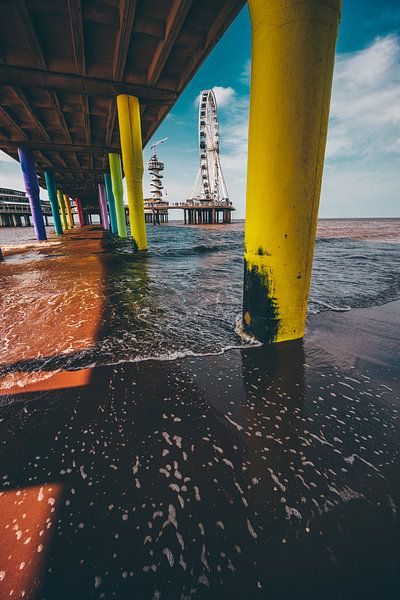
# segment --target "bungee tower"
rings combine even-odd
[[[152,199],[156,202],[161,202],[163,195],[163,189],[164,189],[162,180],[163,176],[160,172],[164,170],[164,162],[158,159],[156,152],[156,149],[158,145],[166,141],[169,138],[165,138],[151,145],[151,157],[148,163],[148,167],[151,177],[151,181],[150,183]]]

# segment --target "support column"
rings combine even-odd
[[[80,227],[83,227],[85,224],[85,220],[83,211],[82,206],[81,200],[79,198],[75,198],[75,201],[77,209],[79,224]]]
[[[109,162],[113,192],[115,203],[116,216],[118,233],[119,237],[123,238],[127,237],[125,210],[123,200],[123,193],[122,176],[120,155],[116,153],[109,153]]]
[[[46,240],[47,238],[44,223],[42,210],[40,202],[40,195],[36,169],[33,154],[30,149],[18,148],[18,153],[26,190],[31,210],[36,237],[37,240]]]
[[[46,185],[50,203],[56,235],[62,235],[62,227],[57,198],[57,193],[55,181],[53,174],[49,170],[44,172],[45,177]]]
[[[58,201],[60,209],[61,219],[62,225],[64,232],[68,228],[65,208],[63,195],[61,190],[57,190]]]
[[[73,229],[74,225],[71,208],[69,197],[67,194],[64,194],[64,203],[66,211],[68,228],[69,228]]]
[[[100,213],[101,221],[102,225],[105,230],[109,230],[109,221],[107,207],[106,193],[104,184],[98,184],[99,198]]]
[[[108,202],[110,221],[111,231],[114,235],[118,233],[117,219],[116,214],[115,201],[112,188],[112,183],[111,178],[109,173],[105,173],[104,178],[106,193],[107,202]]]
[[[248,0],[252,25],[252,61],[246,215],[244,256],[245,264],[243,312],[243,328],[262,342],[277,342],[302,338],[304,333],[326,140],[336,40],[340,16],[341,0]]]
[[[143,190],[142,186],[143,170],[142,144],[139,99],[133,96],[123,95],[117,95],[117,102],[118,113],[123,165],[126,179],[130,225],[131,235],[139,251],[147,249],[147,243],[144,213]]]

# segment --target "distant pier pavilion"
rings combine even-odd
[[[29,202],[25,192],[6,188],[0,188],[0,227],[16,227],[31,226],[31,210]],[[41,205],[44,219],[46,225],[52,224],[47,218],[52,216],[50,202],[46,201],[41,201]]]

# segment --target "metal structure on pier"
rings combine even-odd
[[[152,197],[155,202],[162,202],[163,191],[164,187],[162,182],[163,176],[160,172],[164,170],[164,162],[158,159],[156,152],[157,146],[165,142],[169,138],[165,138],[151,145],[151,157],[148,163],[148,167],[151,177],[151,182],[150,184]]]
[[[159,159],[156,152],[157,146],[165,142],[168,138],[163,138],[163,139],[153,143],[151,146],[151,157],[147,164],[151,177],[150,188],[151,186],[151,198],[145,199],[144,203],[145,217],[146,223],[159,224],[168,222],[168,202],[163,200],[163,192],[164,188],[163,183],[163,176],[161,172],[164,170],[164,162]]]
[[[213,90],[203,90],[200,95],[198,119],[198,129],[200,160],[200,165],[193,190],[189,201],[198,200],[201,202],[210,203],[229,204],[229,198],[225,181],[222,170],[220,156],[220,139],[218,118],[217,103]],[[199,193],[197,191],[200,186]]]

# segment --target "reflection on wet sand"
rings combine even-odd
[[[0,553],[0,580],[1,598],[34,598],[39,587],[41,579],[46,569],[47,555],[52,534],[51,530],[60,501],[62,486],[58,484],[20,488],[7,491],[0,491],[0,534],[1,538]]]
[[[313,374],[313,349],[295,343],[266,348],[229,352],[223,356],[182,359],[174,362],[151,362],[94,369],[89,385],[72,392],[65,390],[20,395],[13,404],[3,410],[1,460],[7,474],[5,489],[63,483],[63,500],[53,521],[53,538],[45,559],[47,568],[38,587],[40,598],[266,598],[372,598],[393,590],[399,558],[395,514],[399,491],[396,462],[398,454],[398,428],[393,392],[381,386],[381,378],[371,383],[331,368]]]
[[[34,256],[15,254],[10,255],[2,265],[1,275],[2,291],[0,306],[2,317],[0,328],[1,347],[0,352],[0,393],[10,393],[14,390],[22,391],[26,385],[39,387],[55,374],[56,369],[63,368],[62,359],[73,353],[85,352],[95,345],[103,308],[103,290],[105,275],[102,257],[102,232],[94,229],[82,238],[78,231],[71,232],[62,245],[41,246]],[[43,257],[38,259],[37,253]]]

